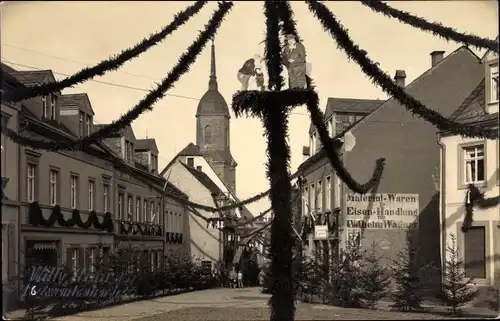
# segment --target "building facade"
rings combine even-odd
[[[316,129],[311,125],[309,132],[309,146],[303,146],[304,162],[300,165],[298,170],[301,176],[301,184],[302,194],[301,201],[302,207],[301,211],[304,218],[304,226],[301,233],[304,243],[304,253],[310,257],[315,251],[324,253],[328,256],[333,255],[339,255],[339,215],[342,204],[341,182],[324,153]],[[381,105],[384,101],[376,100],[341,98],[329,98],[325,111],[325,120],[331,137],[336,137],[364,117]]]
[[[19,283],[16,279],[18,271],[19,222],[20,213],[19,194],[19,146],[7,138],[2,130],[1,139],[1,159],[2,199],[1,203],[2,233],[2,282],[3,304],[6,310],[11,309],[14,305],[17,298],[17,294]],[[21,108],[19,104],[9,104],[2,101],[1,106],[1,124],[2,128],[8,128],[18,133],[18,115]],[[15,88],[19,86],[17,80],[9,74],[14,71],[2,63],[2,79],[4,87]]]
[[[363,247],[375,243],[379,252],[387,259],[394,258],[408,241],[412,244],[418,244],[425,260],[440,267],[439,212],[439,149],[436,143],[437,130],[433,125],[415,116],[393,98],[381,103],[381,104],[365,117],[348,127],[334,138],[345,167],[356,181],[363,183],[372,176],[376,160],[382,157],[386,159],[384,172],[378,185],[369,194],[361,195],[353,193],[342,183],[334,183],[333,190],[340,189],[340,198],[334,190],[332,197],[338,200],[331,205],[340,207],[339,234],[340,248],[345,248],[348,240],[353,239],[359,241]],[[444,51],[435,51],[431,53],[430,68],[408,85],[405,84],[405,72],[396,71],[395,81],[411,95],[428,107],[439,112],[448,118],[484,76],[484,71],[479,63],[480,59],[466,47],[461,47],[444,58]],[[318,156],[319,160],[325,156]]]
[[[447,257],[446,248],[451,245],[451,234],[455,236],[460,253],[465,262],[464,270],[468,277],[473,277],[476,284],[500,286],[500,210],[498,205],[487,209],[474,209],[471,225],[461,229],[467,223],[465,205],[468,187],[471,183],[482,191],[486,198],[498,197],[500,193],[499,182],[499,140],[489,140],[473,138],[463,138],[458,135],[451,135],[444,132],[439,134],[439,145],[441,150],[440,183],[441,196],[440,201],[441,241],[441,256],[444,263]],[[499,124],[498,79],[498,55],[492,52],[487,52],[482,61],[484,72],[482,79],[479,84],[463,102],[452,116],[454,120],[465,124],[488,128],[498,128]]]
[[[113,248],[131,244],[153,269],[161,266],[165,255],[171,250],[186,252],[185,247],[186,242],[181,221],[185,216],[185,204],[188,197],[165,180],[158,172],[158,149],[154,139],[136,139],[131,127],[127,127],[115,136],[88,146],[81,150],[52,152],[34,149],[16,144],[2,134],[2,243],[5,254],[2,258],[3,285],[16,292],[15,299],[22,299],[22,281],[12,284],[8,280],[22,278],[24,268],[35,263],[54,266],[64,264],[75,270],[81,268],[89,272],[94,272],[97,260],[107,256]],[[94,112],[88,94],[53,94],[23,101],[17,105],[2,104],[2,124],[26,137],[51,141],[73,140],[90,134],[99,129],[99,125],[94,124]],[[18,71],[2,64],[3,88],[8,89],[43,84],[55,81],[53,73],[49,70],[41,71]]]

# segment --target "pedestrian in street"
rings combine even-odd
[[[260,271],[258,276],[259,280],[259,282],[260,286],[264,286],[265,274],[264,270],[262,268],[261,271]]]
[[[234,269],[235,268],[233,268],[230,273],[229,278],[230,276],[230,288],[235,288],[237,284],[237,274]]]
[[[238,279],[238,288],[242,288],[244,287],[243,282],[243,274],[241,270],[238,273],[237,277]]]

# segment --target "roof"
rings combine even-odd
[[[203,172],[196,169],[183,163],[184,162],[178,162],[183,166],[203,185],[213,194],[219,195],[224,194],[222,190]]]
[[[386,101],[384,100],[363,99],[349,98],[345,98],[329,97],[327,101],[327,105],[325,110],[324,119],[327,120],[335,113],[342,113],[357,114],[366,115],[372,112],[378,107]],[[310,124],[309,135],[314,131],[314,127],[312,123]]]
[[[11,74],[17,79],[24,85],[29,86],[41,84],[43,83],[54,82],[55,78],[51,70],[35,70],[33,71],[15,71]]]
[[[201,151],[199,146],[191,142],[182,150],[176,156],[203,156],[206,158],[210,158],[211,161],[220,162],[233,163],[237,165],[229,150],[207,150]]]
[[[202,97],[199,102],[197,108],[196,117],[203,116],[224,116],[230,118],[229,108],[224,98],[217,89],[209,89]]]
[[[195,145],[194,143],[190,142],[184,149],[179,152],[177,156],[202,156],[199,150],[199,146]]]
[[[463,98],[460,98],[461,94],[465,88],[473,88],[475,82],[480,80],[479,74],[484,78],[484,72],[483,67],[479,68],[480,64],[480,60],[467,46],[462,46],[442,59],[439,63],[429,69],[404,88],[406,92],[420,101],[429,108],[434,109],[433,106],[438,106],[441,113],[446,117],[450,117],[453,112],[453,106],[459,105]],[[390,98],[366,116],[337,135],[333,139],[339,141],[348,131],[353,130],[366,123],[372,121],[382,121],[383,118],[392,117],[403,123],[407,121],[414,122],[415,118],[412,113],[407,111],[395,98]],[[323,147],[318,152],[300,165],[298,169],[302,169],[323,157]],[[393,115],[389,113],[381,114],[381,110],[392,111]],[[444,92],[449,93],[444,96]],[[437,88],[440,90],[432,90]]]
[[[89,98],[87,94],[85,93],[76,93],[74,94],[66,94],[62,95],[59,97],[59,101],[61,108],[68,107],[73,105],[77,105],[83,111],[84,111],[89,114],[94,115],[95,115]]]
[[[485,78],[480,83],[462,103],[458,109],[452,114],[451,119],[458,122],[466,124],[467,123],[473,123],[489,121],[498,120],[499,112],[488,114],[486,110],[485,87]]]
[[[138,139],[135,141],[134,148],[136,151],[143,150],[148,150],[153,151],[157,153],[159,152],[155,139],[151,138],[148,138],[144,139]]]

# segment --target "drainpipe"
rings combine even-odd
[[[18,244],[17,253],[17,274],[18,278],[17,283],[17,295],[19,300],[20,293],[22,293],[21,288],[21,283],[24,283],[24,278],[21,278],[21,239],[22,241],[21,232],[21,226],[22,220],[21,222],[22,215],[21,213],[23,209],[21,202],[21,194],[22,190],[21,185],[22,180],[21,179],[22,175],[21,174],[22,165],[27,163],[24,161],[21,162],[22,151],[25,149],[21,145],[15,144],[17,146],[18,158],[17,183],[18,181],[17,201],[19,206],[17,216],[18,214],[17,223],[17,240]],[[17,126],[19,131],[19,119],[20,115],[18,111],[17,116]],[[20,298],[23,300],[24,302],[24,298]],[[22,282],[19,280],[23,280]],[[24,258],[23,261],[24,264]]]
[[[439,145],[440,155],[439,182],[440,186],[439,191],[439,211],[440,233],[441,244],[440,248],[441,264],[441,279],[443,282],[443,277],[445,269],[446,255],[446,196],[445,198],[446,190],[446,181],[445,177],[446,167],[446,146],[442,143],[440,134],[438,131],[437,136],[437,144]]]

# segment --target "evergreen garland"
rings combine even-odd
[[[456,135],[460,135],[464,137],[476,138],[499,139],[499,134],[497,129],[484,128],[472,125],[466,125],[447,119],[439,113],[426,107],[419,101],[413,97],[407,94],[403,88],[395,84],[391,77],[384,72],[367,56],[367,52],[360,49],[358,45],[354,44],[347,31],[339,22],[329,9],[324,4],[311,0],[307,1],[309,9],[318,19],[321,23],[325,31],[329,32],[336,41],[340,48],[344,50],[350,58],[357,62],[364,73],[384,90],[388,94],[393,97],[401,104],[405,106],[408,110],[434,125],[440,130],[445,130]]]
[[[166,26],[160,31],[151,35],[132,47],[124,50],[119,54],[111,57],[100,62],[96,65],[91,67],[87,67],[60,81],[46,84],[41,84],[5,92],[2,97],[2,100],[10,102],[17,102],[59,91],[63,89],[72,87],[77,84],[82,83],[97,76],[103,76],[106,72],[119,69],[125,63],[137,57],[162,41],[171,34],[188,21],[201,10],[208,1],[197,1],[196,3],[177,13],[171,23]]]
[[[310,114],[311,120],[318,132],[320,140],[323,146],[325,153],[336,172],[342,181],[354,192],[363,194],[368,192],[374,188],[380,182],[385,165],[385,158],[381,158],[377,160],[374,172],[368,182],[361,184],[355,181],[350,173],[346,169],[335,148],[335,145],[324,122],[324,116],[318,105],[320,101],[311,99],[307,103],[307,108]]]
[[[106,212],[101,223],[96,211],[91,211],[88,216],[87,220],[83,221],[78,210],[74,209],[72,212],[71,218],[65,220],[63,213],[58,205],[54,206],[54,207],[49,218],[45,219],[41,208],[37,201],[30,204],[28,211],[29,219],[29,223],[35,226],[42,225],[48,227],[52,227],[56,222],[63,227],[72,227],[77,226],[85,229],[89,229],[92,226],[97,229],[102,230],[106,230],[109,232],[113,232],[114,228],[113,220],[110,212]]]
[[[465,217],[461,229],[465,234],[472,225],[473,221],[473,211],[475,207],[481,210],[485,210],[500,205],[500,196],[485,198],[484,193],[479,190],[474,184],[469,184],[468,187],[465,198]]]
[[[288,135],[288,117],[287,106],[275,100],[276,104],[268,106],[262,115],[267,141],[267,152],[268,156],[267,173],[272,188],[270,194],[271,205],[274,211],[274,218],[271,225],[271,246],[270,250],[271,262],[271,271],[272,280],[270,286],[271,297],[269,301],[271,321],[293,321],[295,312],[295,293],[293,284],[292,265],[292,251],[294,240],[291,225],[292,208],[291,203],[291,186],[289,169],[290,155],[290,149],[286,139]],[[279,27],[280,11],[276,2],[266,1],[264,5],[264,10],[266,18],[266,47],[265,52],[267,68],[269,76],[268,90],[280,91],[283,85],[284,80],[281,74],[283,67],[281,63],[281,49],[279,35]]]
[[[221,24],[225,16],[233,6],[233,2],[220,2],[219,7],[214,13],[207,25],[205,26],[205,30],[201,32],[197,38],[180,57],[178,62],[156,88],[150,92],[130,110],[112,123],[101,128],[97,131],[80,139],[54,142],[24,137],[15,132],[7,128],[3,130],[9,138],[19,145],[26,146],[36,149],[41,149],[51,151],[81,149],[86,146],[109,137],[129,125],[143,113],[150,110],[155,103],[162,99],[167,91],[172,88],[175,83],[182,75],[186,73],[204,48],[209,40],[213,38]]]
[[[498,45],[498,41],[480,37],[472,34],[467,34],[458,32],[452,28],[444,26],[440,23],[434,22],[435,23],[430,22],[423,18],[416,16],[404,11],[396,9],[378,0],[361,0],[362,4],[372,9],[373,11],[381,13],[388,17],[395,18],[402,22],[411,26],[422,30],[431,32],[436,36],[440,37],[448,41],[454,41],[469,46],[473,46],[478,48],[491,50],[497,53],[499,52]]]

